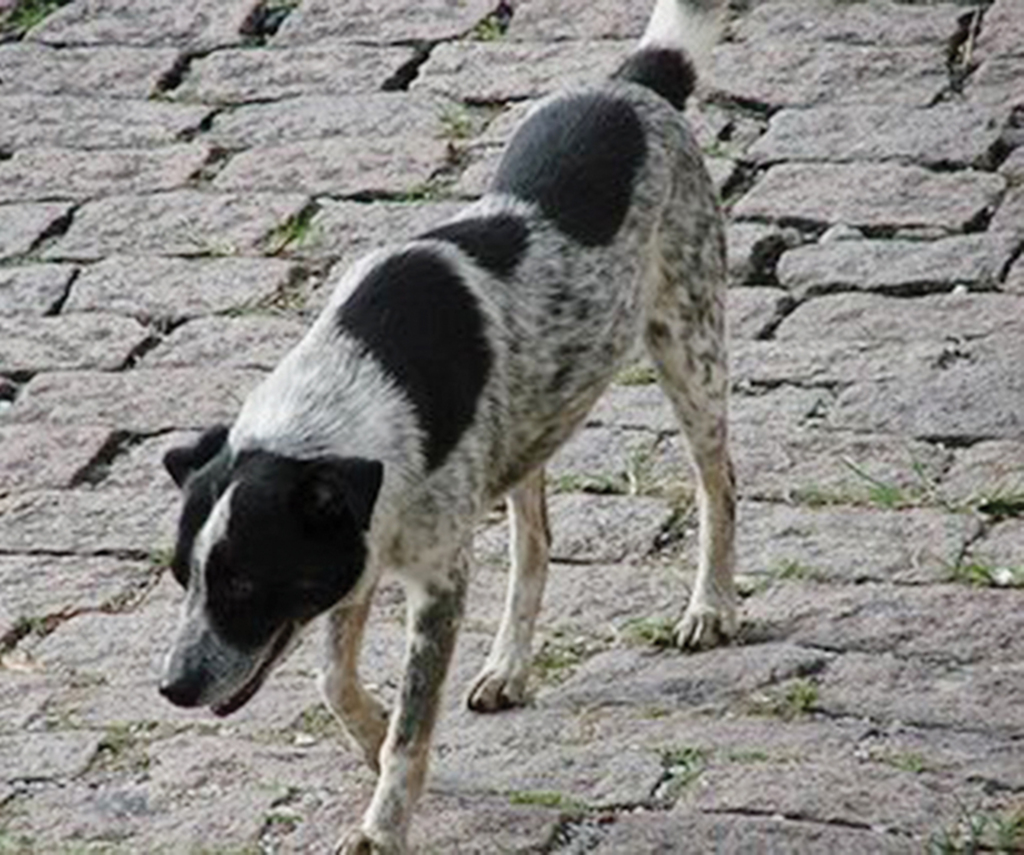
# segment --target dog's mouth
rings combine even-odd
[[[251,676],[240,689],[223,701],[212,704],[210,708],[214,715],[222,718],[235,712],[245,705],[256,693],[265,681],[274,666],[286,651],[295,633],[296,626],[289,623],[281,628],[269,647],[269,651],[263,660]]]

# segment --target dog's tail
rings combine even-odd
[[[655,8],[637,48],[614,73],[613,77],[633,82],[653,90],[681,110],[695,88],[699,69],[704,66],[720,33],[724,6],[723,0],[656,0]]]

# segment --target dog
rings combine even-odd
[[[675,635],[679,648],[700,649],[728,641],[737,628],[734,551],[735,486],[728,448],[725,322],[726,268],[723,218],[697,144],[680,114],[696,82],[696,59],[713,37],[720,4],[714,0],[658,0],[640,44],[605,83],[548,97],[531,110],[509,143],[487,193],[447,222],[399,246],[370,253],[346,272],[306,336],[245,400],[233,425],[210,428],[193,445],[169,450],[163,463],[184,494],[172,567],[186,594],[178,633],[159,690],[172,703],[228,716],[249,700],[315,617],[327,613],[328,656],[320,682],[322,695],[379,779],[363,821],[337,845],[342,853],[404,852],[414,805],[424,786],[431,736],[467,593],[473,526],[495,501],[507,497],[511,536],[511,571],[505,610],[490,655],[467,695],[471,710],[489,712],[525,703],[533,631],[545,583],[549,548],[544,464],[575,430],[642,340],[686,438],[697,477],[700,532],[697,579]],[[359,682],[357,662],[371,595],[386,570],[404,582],[408,606],[406,668],[392,715]]]

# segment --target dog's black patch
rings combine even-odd
[[[229,452],[226,446],[228,431],[226,427],[219,426],[206,431],[194,445],[170,450],[164,457],[165,465],[177,484],[183,488],[184,502],[178,525],[178,531],[171,567],[175,579],[184,587],[188,585],[194,541],[217,500],[227,487],[229,480]]]
[[[338,311],[339,328],[359,341],[377,359],[411,400],[425,435],[425,454],[428,471],[441,465],[474,419],[478,399],[489,374],[492,358],[485,336],[484,319],[476,300],[451,264],[426,248],[409,250],[390,256],[368,274]]]
[[[605,94],[595,93],[578,95],[555,101],[533,114],[514,135],[500,163],[491,189],[537,203],[545,215],[563,232],[586,246],[606,245],[614,239],[629,209],[634,180],[646,157],[646,141],[642,125],[633,108],[626,102]]]
[[[660,95],[679,110],[685,109],[686,102],[695,88],[697,76],[693,65],[683,52],[671,49],[645,48],[629,56],[612,76],[621,79],[636,83],[650,89]]]
[[[209,551],[204,570],[210,620],[225,641],[244,650],[266,644],[286,623],[302,624],[336,604],[355,585],[364,569],[366,558],[365,533],[381,483],[382,467],[378,462],[354,458],[323,457],[312,460],[297,460],[262,451],[242,453],[234,467],[226,533]]]
[[[507,214],[470,218],[446,224],[425,233],[422,237],[436,239],[453,243],[481,266],[497,276],[505,278],[512,274],[528,248],[529,230],[522,218]]]

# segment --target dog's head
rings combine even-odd
[[[339,601],[355,587],[365,569],[367,555],[366,536],[383,475],[381,462],[332,456],[301,460],[262,451],[231,452],[226,427],[208,430],[194,445],[168,451],[163,463],[185,496],[172,565],[174,576],[187,590],[183,619],[160,686],[160,693],[179,706],[209,706],[217,715],[226,715],[245,705],[289,648],[303,626]]]

